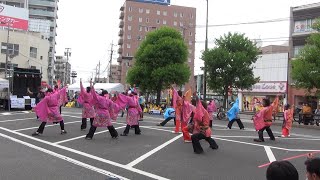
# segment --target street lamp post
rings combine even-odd
[[[206,95],[207,81],[206,83],[207,79],[207,70],[206,63],[204,63],[204,80],[203,87],[204,85],[203,91],[204,101],[206,101]],[[207,6],[206,21],[206,34],[205,47],[205,51],[209,50],[208,49],[208,12],[209,6],[208,8],[209,3],[208,5],[208,0],[206,0],[207,2]]]
[[[5,78],[6,78],[8,73],[9,71],[10,73],[8,60],[9,56],[9,45],[10,29],[10,23],[9,21],[7,22],[1,22],[1,24],[7,24],[7,35],[6,50],[6,60],[5,67],[6,65],[5,70]],[[10,112],[10,74],[8,77],[8,82],[9,86],[7,91],[8,95],[8,109]]]

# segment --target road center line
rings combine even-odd
[[[57,153],[40,147],[34,145],[26,142],[24,142],[15,138],[8,136],[4,134],[0,133],[0,136],[4,138],[8,139],[15,142],[26,146],[30,148],[38,150],[42,152],[50,155],[55,157],[66,161],[79,166],[93,171],[110,177],[117,178],[123,180],[128,180],[127,178],[120,176],[110,172],[96,167],[82,162],[74,159]]]
[[[178,139],[182,137],[182,134],[181,134],[177,136],[164,143],[157,147],[145,154],[136,159],[128,164],[127,165],[127,166],[132,167],[141,162],[150,156],[167,146]]]
[[[80,139],[86,137],[86,135],[81,135],[83,136],[80,136],[64,140],[52,143],[55,144],[59,144],[75,140]],[[103,131],[102,131],[95,133],[95,135],[104,133],[109,131],[110,130],[105,130]],[[127,126],[123,126],[115,128],[116,129],[120,129],[125,127]]]
[[[276,161],[276,159],[270,147],[271,146],[264,146],[264,148],[268,157],[269,161],[272,162]]]
[[[87,153],[70,148],[56,144],[33,137],[22,133],[11,130],[6,128],[0,127],[0,129],[1,129],[8,132],[36,141],[53,146],[54,147],[62,149],[79,155],[96,160],[101,162],[115,166],[121,168],[128,170],[132,172],[140,174],[154,179],[161,180],[170,180],[168,179],[154,174],[141,170],[125,165],[112,161],[95,156]]]

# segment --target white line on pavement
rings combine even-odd
[[[21,121],[33,119],[35,120],[37,118],[26,118],[22,119],[18,119],[8,120],[0,121],[0,123],[7,122]]]
[[[32,127],[20,129],[12,130],[17,132],[21,131],[33,129],[36,129],[40,127],[38,126],[34,127]],[[66,124],[70,124],[82,122],[80,120],[78,121],[74,121],[63,123]],[[46,125],[46,127],[59,126],[59,124],[53,124],[51,125]]]
[[[55,144],[59,144],[75,140],[80,139],[86,137],[86,135],[81,135],[83,136],[80,136],[64,140],[52,143]],[[110,131],[109,130],[106,130],[102,131],[95,133],[95,135],[100,134],[106,132]],[[115,128],[116,129],[120,129],[125,127],[127,126],[123,126]]]
[[[143,128],[156,130],[168,132],[173,132],[171,133],[175,132],[170,130],[160,128],[156,128],[148,126],[138,126],[142,128]]]
[[[82,162],[71,158],[57,153],[40,147],[34,145],[20,140],[14,138],[1,133],[0,132],[0,136],[4,138],[8,139],[15,142],[40,151],[50,155],[66,161],[79,166],[96,172],[101,174],[124,180],[128,180],[127,178],[120,176],[110,172],[96,167]]]
[[[181,134],[177,136],[164,143],[150,151],[143,155],[131,162],[127,164],[127,166],[132,167],[141,162],[150,156],[167,146],[178,139],[182,137],[182,134]]]
[[[268,146],[264,146],[264,148],[268,157],[269,161],[272,162],[276,161],[276,159],[270,147]]]
[[[96,160],[104,163],[108,164],[125,169],[142,175],[155,179],[160,180],[170,180],[168,179],[154,174],[144,171],[125,165],[112,161],[95,156],[87,153],[70,148],[63,146],[62,146],[58,144],[54,144],[50,142],[35,138],[36,137],[29,136],[25,134],[11,130],[6,128],[0,127],[0,129],[29,139],[36,141],[62,149],[79,155]]]

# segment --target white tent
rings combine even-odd
[[[115,91],[120,92],[124,92],[124,86],[120,83],[96,83],[94,86],[95,90],[97,91],[101,89],[107,90],[108,92]],[[77,83],[70,85],[68,88],[69,91],[73,91],[75,92],[80,91],[80,83]],[[83,87],[85,88],[91,85],[88,83],[83,83]]]
[[[3,88],[8,88],[9,86],[9,81],[5,79],[1,78],[0,79],[0,91],[3,91],[5,89]]]

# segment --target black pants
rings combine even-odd
[[[60,113],[61,115],[62,107],[61,105],[59,109]]]
[[[47,122],[42,122],[37,131],[38,133],[42,134],[44,130],[46,123]],[[61,122],[60,120],[60,124],[61,130],[64,130],[64,121],[62,120]]]
[[[114,127],[115,126],[107,126],[108,129],[111,136],[112,137],[114,138],[118,137],[118,133]],[[92,126],[91,127],[88,134],[87,133],[86,137],[93,138],[95,132],[97,128],[98,127]]]
[[[174,126],[176,123],[175,117],[169,117],[167,118],[159,124],[162,126],[163,126],[169,121],[172,119],[174,119]]]
[[[259,138],[262,142],[263,140],[264,142],[263,131],[266,130],[271,140],[275,140],[275,138],[271,129],[270,126],[267,126],[262,129],[258,131]]]
[[[212,128],[212,124],[213,120],[210,120],[209,123],[209,127]]]
[[[135,134],[141,134],[141,129],[140,131],[139,125],[132,125],[131,128],[132,126],[135,130]],[[127,135],[128,134],[130,129],[130,125],[127,125],[123,133],[125,135]]]
[[[86,129],[87,127],[87,118],[82,118],[81,130],[82,129]],[[90,125],[92,126],[94,118],[90,118]]]
[[[140,118],[143,119],[144,111],[144,105],[142,104],[140,104],[141,110],[142,108],[142,113],[140,113]]]
[[[204,139],[209,143],[210,147],[210,148],[214,149],[218,149],[218,146],[214,139],[213,139],[210,137],[206,137],[204,134],[200,133],[196,133],[191,136],[192,141],[193,149],[195,153],[202,153],[203,151],[202,146],[201,148],[200,140]]]
[[[237,118],[235,119],[234,119],[230,121],[229,120],[228,127],[230,129],[231,129],[234,122],[235,121],[236,121],[240,129],[243,129],[244,127],[244,126],[241,120]]]

